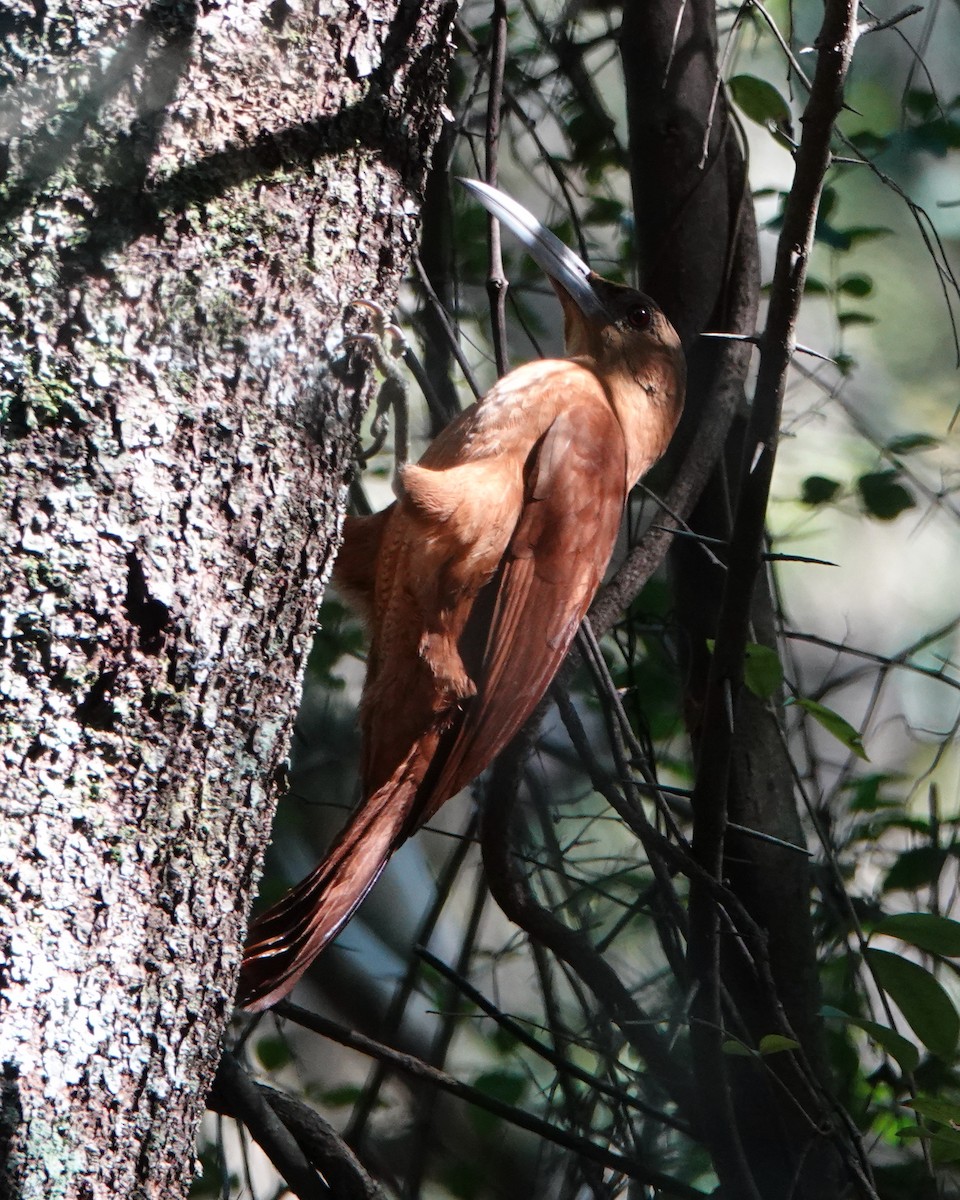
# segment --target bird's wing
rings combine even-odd
[[[477,686],[477,694],[464,707],[462,717],[446,735],[436,755],[443,763],[428,774],[418,802],[420,822],[429,818],[441,804],[483,770],[521,728],[549,686],[595,594],[613,549],[626,497],[625,448],[620,425],[606,404],[572,406],[557,416],[531,454],[526,464],[524,505],[517,525],[495,578],[478,594],[461,640],[462,658]]]
[[[339,592],[365,619],[370,619],[373,610],[377,560],[387,525],[390,520],[395,506],[391,505],[380,512],[367,516],[347,516],[344,522],[342,543],[333,567],[332,579]]]

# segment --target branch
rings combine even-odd
[[[477,818],[474,812],[463,832],[455,841],[453,850],[438,875],[432,900],[416,932],[415,945],[426,945],[430,942],[455,881],[458,877],[467,855],[474,846]],[[345,1137],[350,1145],[361,1147],[367,1124],[378,1100],[380,1091],[389,1073],[389,1066],[381,1062],[374,1068],[354,1109]],[[409,1002],[417,987],[421,969],[417,958],[411,958],[401,982],[395,990],[385,1017],[378,1030],[389,1039],[397,1036]]]
[[[275,1005],[273,1012],[337,1043],[372,1057],[417,1080],[428,1083],[471,1104],[484,1109],[512,1124],[525,1129],[544,1139],[600,1164],[625,1176],[661,1190],[663,1195],[679,1197],[683,1200],[702,1200],[703,1193],[683,1183],[644,1168],[634,1161],[565,1130],[557,1128],[524,1110],[510,1106],[411,1056],[400,1052],[362,1034],[284,1000]]]
[[[419,255],[415,254],[412,259],[412,264],[416,273],[418,281],[438,323],[442,329],[447,340],[451,351],[463,373],[464,377],[475,397],[480,398],[481,389],[474,373],[460,345],[457,333],[453,326],[442,302],[435,291]]]
[[[729,342],[719,347],[717,369],[712,373],[710,391],[706,397],[692,441],[674,480],[663,501],[663,509],[667,516],[657,530],[649,530],[600,592],[590,610],[590,621],[598,638],[603,636],[621,617],[665,558],[676,532],[684,527],[721,455],[738,405],[742,402],[743,390],[751,349],[747,343]],[[754,282],[757,266],[755,239],[742,229],[731,259],[729,326],[732,333],[752,332],[754,321]],[[753,202],[745,190],[740,203],[746,206]]]
[[[729,718],[729,699],[741,683],[753,588],[762,561],[766,513],[780,423],[783,396],[794,345],[794,335],[824,176],[829,164],[832,129],[843,103],[843,87],[856,38],[856,5],[853,0],[829,0],[818,44],[820,52],[797,155],[795,180],[785,206],[783,228],[779,242],[767,324],[761,339],[760,367],[747,437],[740,496],[729,556],[718,634],[710,674],[702,749],[693,801],[699,820],[699,858],[717,874],[720,869],[720,849],[725,818],[727,780],[734,730]]]
[[[295,1196],[302,1200],[329,1200],[332,1194],[321,1176],[311,1164],[297,1140],[235,1058],[228,1052],[223,1053],[207,1102],[210,1110],[240,1120],[249,1130],[254,1140],[263,1150]]]
[[[490,55],[490,74],[485,141],[486,165],[486,181],[496,187],[498,180],[498,159],[507,34],[507,11],[506,0],[493,0],[492,37]],[[491,309],[493,340],[498,378],[508,370],[506,318],[506,298],[509,285],[503,270],[500,221],[488,214],[489,248],[489,270],[487,282],[487,291]]]
[[[255,1087],[293,1135],[310,1162],[328,1182],[332,1195],[338,1200],[386,1200],[385,1194],[378,1183],[369,1175],[340,1135],[322,1117],[306,1104],[284,1093],[257,1083]]]
[[[502,1011],[463,976],[459,974],[421,945],[416,951],[425,963],[453,984],[461,993],[514,1038],[557,1069],[587,1085],[593,1092],[604,1096],[618,1104],[633,1109],[666,1126],[690,1136],[690,1129],[675,1117],[656,1109],[633,1096],[624,1088],[619,1088],[585,1070],[532,1035],[522,1023]]]
[[[794,183],[785,205],[766,327],[762,336],[758,380],[745,443],[739,495],[715,643],[708,676],[697,777],[692,800],[695,817],[693,852],[702,869],[715,879],[721,879],[730,768],[737,734],[737,709],[755,585],[762,562],[766,514],[788,370],[795,347],[795,330],[824,177],[829,164],[833,124],[843,105],[844,85],[856,38],[856,0],[827,0],[823,25],[817,43],[819,54],[796,160]],[[740,1195],[757,1195],[752,1172],[743,1155],[726,1085],[720,994],[720,914],[710,890],[697,880],[691,880],[689,953],[693,974],[701,982],[691,1034],[694,1052],[706,1068],[699,1077],[709,1083],[702,1102],[721,1116],[727,1135],[713,1142],[717,1169],[725,1186]]]
[[[676,1104],[683,1118],[688,1121],[695,1110],[688,1077],[668,1048],[667,1042],[655,1027],[655,1020],[641,1008],[614,970],[582,934],[561,922],[533,898],[526,879],[518,868],[511,849],[511,819],[518,790],[520,774],[535,718],[498,759],[492,771],[481,822],[481,848],[490,891],[508,918],[570,966],[592,992],[638,1054],[642,1056],[655,1079]]]

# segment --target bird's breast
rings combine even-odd
[[[462,414],[438,436],[421,459],[421,465],[435,469],[475,460],[511,457],[524,461],[557,417],[566,410],[587,405],[609,406],[609,401],[595,373],[582,363],[566,360],[541,360],[520,366],[499,380],[483,398]]]

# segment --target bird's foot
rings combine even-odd
[[[370,349],[375,363],[384,378],[378,392],[371,424],[372,443],[359,453],[364,465],[383,449],[389,430],[390,412],[393,411],[395,426],[395,463],[398,471],[409,459],[407,402],[405,379],[400,365],[407,350],[406,340],[399,326],[389,321],[386,312],[378,303],[365,299],[355,299],[347,307],[364,309],[372,315],[373,330],[345,337],[344,341],[362,344]]]
[[[419,654],[430,670],[434,680],[436,701],[434,707],[437,712],[445,711],[476,695],[476,685],[467,673],[453,637],[449,634],[426,632],[420,639]]]

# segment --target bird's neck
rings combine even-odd
[[[641,370],[632,370],[629,363],[622,360],[608,369],[595,360],[581,359],[599,378],[623,431],[626,450],[626,483],[628,491],[637,481],[663,454],[674,432],[682,410],[683,389],[673,362],[665,355],[663,359],[645,360]]]

